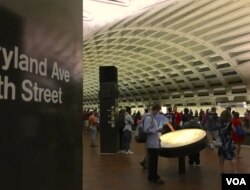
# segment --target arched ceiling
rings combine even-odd
[[[135,14],[96,30],[84,39],[83,50],[84,73],[83,80],[83,104],[87,106],[98,104],[99,78],[99,66],[108,66],[112,65],[118,67],[118,81],[120,94],[119,105],[143,106],[157,101],[163,104],[192,105],[214,105],[219,102],[236,101],[234,102],[245,101],[249,104],[250,98],[250,0],[183,0],[179,1],[167,1],[151,8],[146,11]]]

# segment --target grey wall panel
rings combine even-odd
[[[81,54],[82,34],[82,4],[81,0],[65,1],[54,0],[46,1],[39,0],[35,1],[29,0],[14,1],[2,0],[0,4],[0,108],[1,121],[0,130],[1,161],[0,166],[1,178],[0,189],[5,190],[63,190],[82,189],[82,138],[81,134],[82,72]]]

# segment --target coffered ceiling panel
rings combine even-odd
[[[250,0],[184,0],[180,1],[162,1],[149,9],[108,24],[90,32],[84,37],[83,66],[84,70],[83,83],[83,105],[89,105],[98,104],[99,78],[99,66],[108,66],[112,65],[118,67],[118,81],[120,94],[119,105],[125,105],[132,104],[136,106],[146,105],[156,101],[166,104],[195,105],[214,104],[225,101],[245,101],[250,103]]]

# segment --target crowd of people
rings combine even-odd
[[[167,113],[163,114],[161,111],[161,107],[159,104],[155,104],[149,109],[145,109],[143,115],[139,111],[132,114],[130,106],[120,110],[116,122],[116,124],[119,129],[120,145],[120,149],[119,153],[128,154],[126,155],[133,154],[131,148],[132,132],[141,121],[144,125],[144,130],[147,134],[147,140],[145,144],[145,155],[143,159],[140,163],[143,169],[148,169],[148,180],[154,183],[161,184],[165,183],[161,179],[157,171],[158,159],[158,150],[160,147],[159,134],[163,134],[172,131],[188,128],[199,128],[205,130],[207,133],[207,146],[212,149],[216,146],[216,141],[220,140],[221,145],[216,147],[218,149],[219,164],[222,174],[224,171],[224,164],[225,160],[231,160],[233,171],[236,172],[236,159],[240,159],[241,144],[244,142],[244,136],[238,135],[237,131],[239,127],[249,128],[250,122],[250,111],[246,110],[243,118],[241,119],[238,112],[232,111],[230,107],[227,108],[218,115],[216,107],[211,107],[211,109],[197,111],[193,112],[192,109],[185,108],[182,112],[178,112],[176,106],[170,107],[167,108]],[[83,120],[89,124],[85,124],[89,128],[91,147],[95,147],[97,146],[95,142],[98,120],[97,114],[96,110],[91,112],[86,112]],[[200,166],[200,152],[196,152],[188,155],[190,166]]]

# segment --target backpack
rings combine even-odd
[[[147,134],[144,130],[144,122],[146,115],[140,122],[137,126],[135,134],[135,139],[137,143],[145,143],[147,139]],[[153,117],[152,120],[153,122]]]
[[[125,126],[125,114],[119,114],[116,122],[116,126],[120,129],[123,130]]]
[[[236,127],[236,134],[239,136],[245,136],[247,133],[241,125],[240,125]]]

